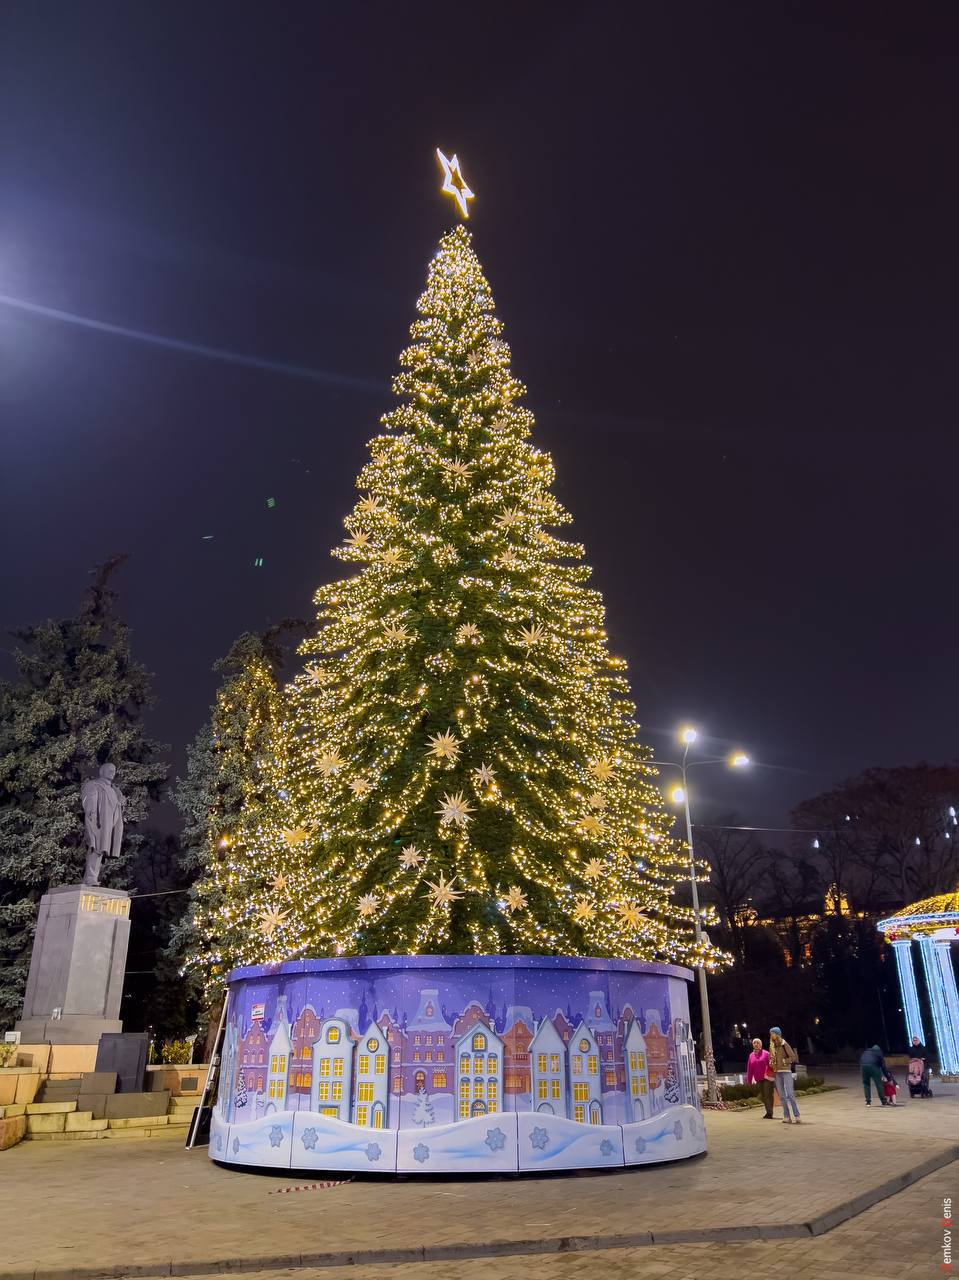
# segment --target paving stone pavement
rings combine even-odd
[[[852,1087],[806,1099],[800,1128],[762,1120],[756,1111],[709,1115],[709,1154],[704,1158],[614,1173],[493,1180],[458,1179],[356,1180],[325,1190],[277,1195],[282,1188],[314,1181],[303,1174],[244,1173],[212,1164],[205,1150],[185,1152],[178,1137],[113,1143],[26,1143],[0,1154],[0,1276],[25,1280],[71,1276],[196,1275],[215,1270],[271,1271],[295,1263],[300,1280],[321,1257],[328,1265],[316,1274],[331,1280],[352,1257],[349,1275],[401,1280],[420,1274],[432,1280],[486,1276],[532,1275],[547,1265],[555,1276],[579,1276],[602,1255],[611,1275],[718,1275],[720,1251],[733,1245],[693,1244],[671,1249],[668,1233],[691,1232],[715,1240],[731,1231],[805,1233],[803,1225],[835,1210],[838,1221],[867,1206],[848,1204],[858,1196],[892,1195],[927,1162],[945,1164],[959,1156],[959,1087],[939,1090],[936,1098],[892,1109],[866,1108]],[[804,1280],[809,1258],[845,1259],[844,1280],[863,1272],[856,1262],[863,1240],[833,1231],[822,1237],[736,1244],[730,1266],[764,1275],[790,1274]],[[918,1209],[906,1222],[918,1232],[907,1248],[896,1247],[894,1274],[903,1280],[925,1238]],[[919,1193],[919,1186],[883,1203],[887,1208]],[[584,1253],[566,1255],[570,1236]],[[783,1258],[790,1260],[787,1271],[771,1270]],[[691,1257],[699,1258],[700,1271],[688,1271]],[[838,1230],[846,1234],[864,1215]],[[409,1263],[419,1250],[428,1260]]]
[[[252,1273],[251,1280],[598,1280],[758,1280],[856,1280],[927,1280],[959,1273],[959,1257],[952,1271],[941,1271],[943,1232],[940,1222],[944,1198],[959,1196],[959,1164],[952,1164],[820,1237],[814,1239],[723,1244],[715,1243],[601,1250],[562,1255],[516,1256],[453,1262],[276,1270]],[[194,1278],[198,1280],[221,1280],[221,1275]]]

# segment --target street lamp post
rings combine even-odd
[[[739,751],[729,758],[721,757],[688,762],[689,749],[698,737],[696,729],[687,727],[680,732],[684,748],[681,760],[677,762],[651,761],[657,767],[679,769],[683,784],[672,791],[671,800],[683,804],[689,857],[689,869],[694,925],[694,936],[697,944],[702,944],[703,932],[699,900],[687,775],[688,769],[695,765],[724,764],[734,768],[742,768],[750,763],[748,756]],[[717,1105],[719,1101],[707,987],[705,963],[696,967],[703,1033],[708,1105]]]

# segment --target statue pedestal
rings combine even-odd
[[[23,1043],[96,1045],[102,1033],[121,1031],[120,1009],[130,927],[130,897],[126,892],[97,886],[80,885],[55,887],[42,895],[22,1015],[16,1026]]]

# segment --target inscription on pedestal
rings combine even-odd
[[[95,912],[128,917],[130,912],[130,902],[128,898],[109,897],[95,893],[85,892],[80,894],[79,910],[83,912]]]

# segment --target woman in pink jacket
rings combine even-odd
[[[746,1084],[759,1083],[762,1089],[762,1095],[765,1108],[764,1119],[773,1119],[773,1101],[774,1077],[770,1067],[770,1056],[768,1051],[763,1048],[762,1040],[755,1037],[752,1041],[752,1052],[747,1060]]]

